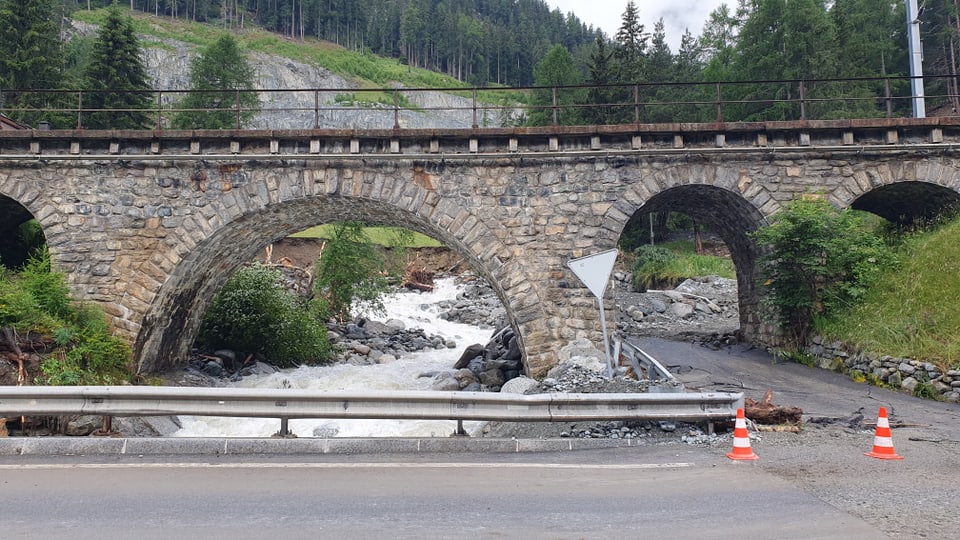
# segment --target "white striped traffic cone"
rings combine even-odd
[[[872,451],[864,454],[869,457],[887,460],[901,460],[904,458],[896,454],[893,446],[891,430],[885,407],[880,407],[876,429],[874,446]]]
[[[752,451],[750,443],[743,410],[742,408],[738,408],[734,432],[733,447],[732,452],[725,454],[729,459],[736,460],[756,460],[760,458]]]

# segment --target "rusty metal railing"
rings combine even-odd
[[[127,129],[164,130],[180,126],[185,129],[314,129],[330,127],[366,129],[514,127],[532,125],[611,125],[661,123],[721,123],[725,122],[909,117],[911,113],[910,76],[848,79],[648,83],[511,88],[339,88],[128,91],[98,90],[52,90],[6,91],[0,112],[15,120],[24,119],[32,129]],[[955,85],[945,77],[925,76],[927,110],[953,116],[960,107],[960,96],[947,90]],[[104,106],[105,101],[124,105]]]

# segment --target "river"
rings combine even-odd
[[[249,388],[289,388],[334,391],[367,390],[428,390],[433,378],[422,375],[451,368],[466,347],[475,343],[486,344],[494,331],[439,319],[439,302],[455,299],[461,289],[452,277],[437,280],[434,292],[424,293],[405,291],[393,295],[385,301],[386,315],[368,317],[375,320],[397,319],[403,321],[407,328],[421,328],[429,335],[439,335],[456,342],[456,348],[411,353],[390,363],[360,366],[345,364],[294,368],[267,375],[246,377],[231,386]],[[290,432],[301,437],[447,437],[457,425],[450,421],[315,419],[289,421]],[[263,437],[277,433],[280,420],[272,419],[182,416],[182,428],[172,435],[182,437]],[[477,430],[483,424],[466,422],[464,427],[470,432]]]

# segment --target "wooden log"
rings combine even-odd
[[[798,407],[789,407],[777,406],[772,403],[772,391],[768,390],[761,401],[756,401],[747,397],[744,401],[744,416],[758,424],[774,425],[785,424],[798,424],[802,422],[802,410]]]

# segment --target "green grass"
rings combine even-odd
[[[393,245],[392,240],[395,236],[392,230],[386,227],[365,227],[364,232],[371,242],[378,245],[390,247]],[[329,239],[333,237],[333,224],[326,224],[307,229],[290,236],[294,238],[312,238]],[[410,242],[401,247],[411,248],[430,247],[441,247],[442,243],[428,236],[410,230]]]
[[[621,253],[623,266],[635,272],[634,283],[641,284],[647,288],[672,287],[686,279],[701,276],[714,275],[731,279],[736,279],[736,270],[731,260],[727,258],[696,254],[693,241],[687,240],[667,242],[659,245],[672,252],[672,256],[664,265],[658,265],[654,272],[644,275],[637,275],[635,267],[636,256],[632,253],[626,252]]]
[[[897,250],[901,266],[883,276],[878,284],[868,291],[862,303],[848,308],[833,321],[819,321],[818,330],[831,339],[837,339],[867,351],[928,361],[942,367],[953,368],[960,366],[960,310],[955,306],[960,295],[960,219],[931,232],[913,234],[905,238]]]

